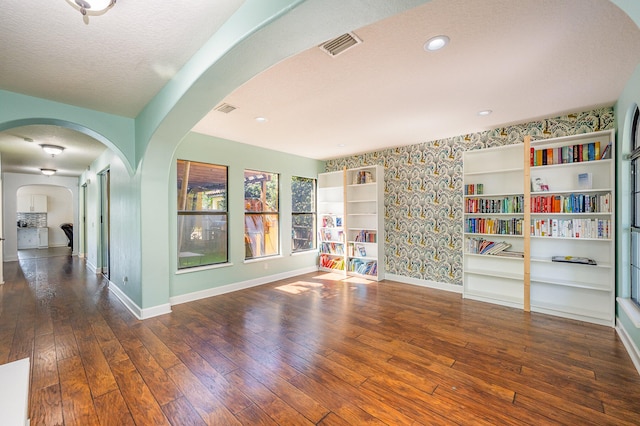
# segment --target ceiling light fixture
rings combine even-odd
[[[482,110],[477,113],[478,116],[487,116],[491,114],[492,112],[492,110],[488,110],[488,109],[486,110]]]
[[[424,45],[424,50],[432,52],[437,51],[445,47],[449,43],[450,39],[447,35],[439,35],[429,39]]]
[[[116,0],[65,0],[84,16],[89,15],[101,15],[105,13],[112,7],[116,4]]]
[[[47,176],[50,176],[56,173],[58,171],[55,169],[41,168],[41,173]]]
[[[44,151],[52,156],[52,157],[61,153],[62,153],[65,148],[61,146],[55,145],[45,144],[41,144],[43,145],[40,145]]]

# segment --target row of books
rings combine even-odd
[[[576,238],[605,239],[611,239],[611,220],[597,219],[580,219],[576,218],[570,219],[555,219],[550,218],[546,219],[536,219],[531,221],[531,236],[542,236],[555,237]]]
[[[466,184],[464,187],[464,194],[467,195],[479,195],[483,194],[483,184],[479,183],[481,184]]]
[[[343,241],[344,234],[342,230],[330,229],[320,229],[318,232],[318,236],[320,241],[339,242]]]
[[[606,145],[602,151],[600,141],[590,143],[571,145],[553,148],[545,148],[539,149],[531,148],[530,157],[530,166],[537,166],[572,163],[598,160],[610,158],[611,152],[611,144]]]
[[[375,243],[377,240],[377,232],[372,230],[360,230],[354,237],[354,241],[359,242],[366,242]]]
[[[359,274],[366,275],[377,275],[377,261],[372,260],[368,261],[364,261],[360,259],[350,259],[348,266],[348,271],[355,272]]]
[[[366,257],[367,255],[365,246],[362,244],[350,244],[349,243],[347,252],[350,257],[358,256],[362,257]]]
[[[465,222],[465,232],[468,233],[491,234],[516,235],[522,235],[523,227],[523,219],[521,218],[502,219],[482,218],[467,218]]]
[[[354,173],[353,180],[353,184],[361,184],[374,183],[375,181],[373,175],[371,171],[361,170]]]
[[[607,213],[611,212],[611,193],[605,194],[575,194],[563,195],[531,196],[531,213]]]
[[[473,254],[482,254],[493,255],[505,250],[511,247],[511,244],[503,241],[501,242],[496,242],[488,240],[481,238],[469,238],[466,242],[466,252]]]
[[[331,257],[325,254],[321,254],[319,258],[319,265],[325,268],[339,270],[345,270],[345,265],[344,258],[338,257]]]
[[[342,217],[338,216],[330,215],[323,215],[321,219],[321,227],[328,228],[338,227],[342,227]]]
[[[344,255],[344,246],[342,243],[328,242],[322,242],[320,245],[320,252],[323,253],[331,254],[336,255]]]
[[[522,213],[524,205],[524,196],[514,196],[512,197],[507,197],[500,199],[484,199],[480,198],[468,199],[465,200],[465,213]]]

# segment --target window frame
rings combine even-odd
[[[317,240],[316,236],[317,232],[317,179],[313,178],[298,176],[291,176],[291,203],[292,209],[291,216],[291,253],[302,253],[317,250]],[[306,180],[312,182],[312,199],[311,206],[309,211],[300,211],[296,210],[296,204],[294,198],[294,179]],[[296,218],[302,216],[311,216],[311,222],[312,222],[310,234],[311,246],[306,248],[300,248],[296,249]]]
[[[176,250],[177,271],[184,271],[193,268],[213,266],[225,264],[229,263],[229,195],[229,167],[225,165],[194,161],[183,159],[176,159],[176,174],[177,196],[176,214],[177,222]],[[184,178],[178,174],[180,162],[188,163],[190,167],[194,164],[224,169],[224,209],[193,210],[189,209],[181,209],[180,202],[181,192],[180,181],[184,186]],[[225,236],[222,242],[224,253],[224,259],[205,263],[185,264],[181,264],[182,243],[181,232],[181,218],[194,218],[196,217],[210,217],[213,224],[220,221],[215,219],[222,217],[225,228]],[[206,240],[213,244],[221,243],[219,239],[210,238]],[[199,261],[206,257],[209,254],[214,254],[215,250],[210,253],[201,255]],[[191,181],[187,180],[187,191]]]
[[[253,261],[281,255],[280,238],[280,227],[281,223],[280,216],[280,174],[275,172],[270,172],[251,169],[245,169],[243,185],[245,209],[244,210],[244,232],[245,254],[245,261]],[[268,205],[267,192],[268,188],[264,187],[264,192],[261,191],[259,200],[254,198],[247,198],[247,192],[248,174],[252,174],[255,176],[266,175],[270,175],[272,178],[263,180],[265,185],[275,177],[276,183],[275,188],[276,192],[275,197],[275,210],[271,210],[265,209],[265,205]],[[268,232],[270,236],[275,235],[276,241],[269,244],[276,249],[272,252],[267,253],[266,238]],[[250,218],[254,224],[259,224],[262,230],[257,232],[248,232],[248,218]],[[253,207],[249,200],[260,201],[261,210],[253,210],[258,203],[255,203]],[[260,251],[265,253],[258,255],[253,255],[260,244]],[[253,239],[250,234],[262,236],[259,240]],[[275,216],[275,227],[273,220],[270,220],[269,216]],[[255,217],[262,217],[258,223]],[[263,230],[267,224],[268,231]],[[275,228],[275,232],[270,231]]]
[[[640,264],[634,264],[639,262],[634,262],[634,258],[640,258],[640,108],[636,106],[634,112],[632,122],[631,135],[632,151],[629,156],[630,162],[631,198],[630,209],[631,207],[630,246],[630,252],[631,256],[629,264],[630,274],[629,299],[640,309]]]

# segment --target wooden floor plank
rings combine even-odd
[[[100,425],[99,420],[95,411],[94,404],[89,385],[81,359],[77,356],[58,360],[58,367],[60,376],[61,398],[65,423],[81,425]]]
[[[136,425],[127,406],[119,390],[115,390],[94,398],[94,403],[99,420],[101,425],[118,426],[127,426]]]
[[[620,425],[637,424],[640,417],[640,378],[618,335],[610,328],[463,299],[457,294],[394,282],[346,281],[334,274],[312,273],[172,307],[173,313],[140,321],[110,292],[106,279],[90,272],[80,258],[66,256],[5,263],[5,284],[0,287],[0,363],[25,355],[32,358],[30,409],[31,425],[201,425],[205,424],[282,425],[308,425],[385,424],[402,425],[499,424]]]

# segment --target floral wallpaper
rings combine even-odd
[[[462,285],[463,173],[463,151],[518,143],[522,143],[527,134],[536,139],[557,137],[610,129],[614,127],[614,108],[603,108],[590,111],[500,128],[488,131],[394,148],[326,161],[326,172],[375,164],[383,165],[385,173],[385,253],[386,273],[442,283]]]

